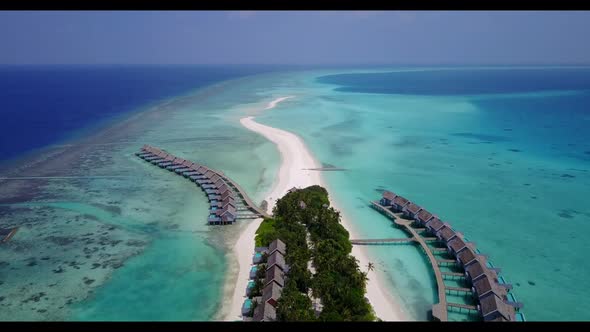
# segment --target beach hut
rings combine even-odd
[[[265,278],[264,282],[264,286],[266,286],[271,283],[276,283],[279,287],[284,287],[285,280],[284,277],[284,272],[277,266],[275,265],[269,269],[266,270]]]
[[[273,282],[264,287],[262,294],[263,303],[266,303],[271,305],[276,308],[277,304],[282,292],[282,287],[278,286],[278,284]]]
[[[224,180],[220,178],[218,177],[220,176],[217,176],[217,180],[211,179],[211,180],[215,185],[216,187],[220,187],[225,184]]]
[[[253,256],[253,262],[254,264],[258,264],[263,262],[264,257],[262,253],[256,252]]]
[[[253,300],[248,298],[244,301],[242,308],[242,315],[245,316],[249,316],[253,314],[253,307],[254,309]]]
[[[420,225],[424,226],[433,216],[431,213],[424,209],[423,209],[418,212],[418,213],[414,218],[414,220],[418,222]]]
[[[284,257],[280,252],[276,251],[274,251],[268,256],[267,263],[267,271],[276,266],[281,269],[281,270],[286,271],[286,265]]]
[[[465,268],[465,272],[466,278],[472,282],[473,283],[477,281],[483,277],[485,277],[485,272],[484,268],[480,262],[476,261]]]
[[[427,222],[425,226],[428,231],[433,234],[434,234],[444,226],[444,224],[439,218],[435,217],[433,218],[432,218]]]
[[[392,206],[392,209],[399,212],[403,211],[403,209],[406,205],[410,203],[407,199],[399,195],[394,198]]]
[[[276,251],[280,252],[282,255],[286,255],[286,245],[282,240],[278,239],[272,241],[269,246],[269,254],[273,254]]]
[[[467,245],[460,236],[455,236],[453,239],[447,242],[447,247],[452,254],[456,256],[458,253],[467,248]]]
[[[450,225],[446,224],[445,225],[445,226],[439,230],[436,234],[437,238],[445,243],[447,243],[452,239],[456,237],[456,232],[451,229]]]
[[[275,321],[277,316],[276,315],[276,310],[274,306],[263,302],[262,304],[257,305],[255,310],[254,311],[253,321],[258,321],[262,322],[271,321]]]
[[[405,205],[403,209],[402,210],[403,214],[406,218],[413,219],[418,213],[422,208],[414,203],[410,202],[409,204]]]
[[[489,295],[479,299],[478,310],[485,321],[515,321],[515,312],[513,308],[508,305],[500,298],[493,294]]]
[[[250,279],[255,279],[257,275],[258,267],[258,266],[254,265],[256,266],[251,267],[249,275]]]
[[[470,249],[466,249],[462,251],[456,256],[456,258],[458,263],[465,268],[476,261],[476,257],[472,250]]]
[[[380,204],[386,207],[387,207],[391,206],[393,201],[397,195],[389,191],[384,191],[382,195],[382,197],[380,201]]]
[[[260,253],[268,253],[269,248],[267,247],[255,247],[255,252]]]

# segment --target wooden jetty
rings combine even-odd
[[[197,184],[205,193],[208,197],[210,205],[208,221],[209,225],[220,225],[231,224],[237,219],[248,219],[264,217],[269,217],[270,215],[251,200],[244,189],[222,172],[194,162],[181,158],[175,156],[161,149],[144,144],[140,152],[136,153],[138,157],[153,164],[182,176]]]
[[[353,239],[349,241],[354,245],[380,245],[397,244],[401,244],[417,242],[416,239],[412,238],[387,238],[383,239]]]

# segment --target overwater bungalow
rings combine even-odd
[[[232,197],[233,199],[233,194],[229,191],[228,191],[224,192],[224,193],[219,196],[221,196],[221,200],[225,200],[228,197]]]
[[[461,251],[456,257],[458,263],[465,268],[476,261],[476,256],[471,249],[468,249]]]
[[[209,169],[209,170],[206,171],[204,175],[208,178],[210,179],[214,176],[212,175],[215,175],[215,171],[214,173],[213,171]]]
[[[195,172],[191,167],[191,171],[187,172],[185,172],[184,171],[183,176],[189,178],[187,177],[195,176],[199,174],[196,170]]]
[[[208,224],[211,225],[217,225],[221,223],[221,218],[218,216],[214,214],[210,214],[208,218]]]
[[[414,220],[418,222],[422,226],[426,224],[433,216],[431,213],[424,209],[423,209],[418,212],[418,213],[414,218]]]
[[[217,200],[217,201],[221,200],[221,196],[213,193],[207,195],[209,200],[210,201]]]
[[[228,187],[225,183],[223,184],[219,187],[217,187],[221,195],[223,195],[224,192],[229,191],[229,188]]]
[[[286,265],[285,260],[283,254],[277,251],[273,251],[268,257],[267,262],[267,271],[276,266],[281,269],[281,270],[286,271]]]
[[[187,172],[191,170],[191,169],[185,166],[183,166],[174,170],[177,174],[182,174],[183,172]]]
[[[508,305],[500,298],[499,298],[493,294],[489,295],[479,299],[478,310],[485,321],[515,321],[515,312],[513,308]]]
[[[467,249],[467,245],[460,236],[456,236],[451,239],[451,240],[447,241],[447,247],[452,254],[456,256],[458,253],[465,249]]]
[[[273,282],[273,283],[268,284],[263,290],[263,296],[262,294],[263,303],[267,303],[271,305],[276,308],[277,304],[282,292],[282,287],[278,286],[278,284]]]
[[[265,275],[264,286],[266,286],[271,283],[276,283],[279,287],[284,287],[285,282],[284,273],[278,266],[274,265],[274,266],[267,270]]]
[[[211,184],[212,186],[211,180],[209,178],[203,177],[201,178],[197,178],[195,182],[202,186],[203,185],[207,184]]]
[[[389,191],[384,191],[380,200],[380,204],[386,207],[387,207],[391,206],[393,201],[397,195]]]
[[[410,203],[407,199],[399,195],[395,197],[395,198],[392,202],[392,209],[398,212],[401,212],[406,205]]]
[[[269,246],[268,249],[269,254],[273,254],[276,250],[277,251],[283,255],[286,255],[286,244],[282,241],[279,239],[275,239],[277,240],[272,241]]]
[[[221,178],[218,174],[214,174],[211,178],[211,180],[214,184],[215,183],[221,179]]]
[[[148,156],[141,159],[144,159],[146,161],[150,161],[156,159],[160,159],[160,157],[156,155],[150,155],[152,156]]]
[[[203,189],[206,194],[209,195],[219,195],[219,194],[217,190],[213,188],[206,188],[208,189]]]
[[[203,183],[202,185],[201,183],[201,188],[204,189],[216,189],[218,191],[216,187],[213,184],[209,183]]]
[[[201,165],[197,170],[198,171],[202,174],[205,174],[209,169],[205,166]]]
[[[433,218],[431,218],[425,225],[426,228],[430,233],[435,234],[444,226],[444,224],[439,218],[435,217]]]
[[[236,207],[234,199],[232,197],[228,197],[220,203],[222,208],[227,208],[225,207],[231,206],[235,209]]]
[[[407,218],[413,219],[422,209],[422,208],[414,203],[410,202],[409,204],[405,205],[403,209],[402,208],[403,215]]]
[[[450,225],[446,224],[445,225],[445,226],[439,230],[436,234],[437,238],[445,243],[448,243],[449,241],[457,236],[457,233],[453,230],[451,229]]]
[[[234,222],[237,216],[236,209],[232,206],[230,205],[223,209],[222,209],[220,214],[218,215],[221,217],[223,224],[230,224]]]
[[[271,305],[264,302],[261,304],[257,305],[254,311],[253,321],[258,321],[262,322],[269,321],[275,321],[277,316],[276,313],[276,308],[272,305]]]
[[[465,273],[467,280],[469,280],[473,283],[486,276],[484,267],[479,261],[475,261],[475,262],[471,264],[465,268]]]
[[[182,165],[174,164],[174,163],[171,165],[166,167],[166,169],[170,171],[174,171],[176,169],[184,167]]]

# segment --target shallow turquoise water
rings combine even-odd
[[[260,122],[300,134],[319,161],[347,170],[323,173],[332,196],[361,238],[406,237],[387,219],[369,207],[368,202],[378,198],[383,188],[398,192],[442,217],[473,241],[502,271],[506,279],[511,282],[529,320],[588,320],[590,309],[590,282],[586,277],[584,237],[590,221],[587,198],[590,186],[587,127],[590,119],[579,107],[588,101],[582,91],[561,91],[443,96],[363,93],[333,90],[336,86],[316,82],[318,76],[363,70],[335,70],[273,73],[226,82],[162,103],[158,110],[146,113],[110,138],[91,143],[96,145],[76,161],[76,166],[47,172],[59,175],[115,175],[121,177],[48,181],[39,191],[25,206],[0,207],[1,220],[23,225],[17,236],[0,250],[0,262],[10,262],[3,270],[1,294],[11,301],[3,300],[0,320],[213,320],[222,302],[225,276],[232,274],[232,260],[226,256],[239,225],[223,228],[206,227],[207,205],[205,195],[186,179],[141,161],[133,155],[143,144],[153,144],[170,152],[224,171],[246,189],[256,201],[262,200],[278,170],[279,155],[275,147],[260,136],[243,128],[238,120],[245,115],[257,115]],[[437,296],[429,263],[416,247],[401,245],[368,247],[380,274],[398,296],[409,319],[424,320]],[[295,95],[269,112],[256,111],[276,97]],[[44,294],[39,302],[29,301],[41,290]]]

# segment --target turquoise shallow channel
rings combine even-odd
[[[47,147],[36,156],[13,161],[13,165],[38,165],[10,176],[46,176],[50,178],[27,181],[6,181],[0,187],[0,221],[3,226],[21,226],[17,234],[0,250],[0,320],[218,320],[236,268],[230,247],[247,220],[225,227],[207,227],[208,204],[202,192],[190,181],[149,165],[133,155],[145,143],[222,171],[241,185],[257,203],[263,200],[277,174],[281,157],[273,144],[240,126],[239,118],[254,114],[259,122],[299,134],[319,161],[342,170],[322,172],[330,193],[360,238],[401,238],[407,235],[368,205],[387,189],[402,195],[440,216],[472,241],[501,271],[523,308],[527,320],[590,320],[590,281],[586,276],[584,235],[590,230],[590,159],[589,70],[549,68],[344,68],[336,69],[273,72],[224,81],[162,101],[94,133],[59,146]],[[416,246],[408,245],[367,247],[378,272],[410,320],[425,320],[437,296],[433,277],[427,260]],[[294,96],[271,110],[261,111],[273,98]],[[454,320],[472,319],[460,314],[449,316]],[[63,156],[59,162],[46,159],[53,155]]]

